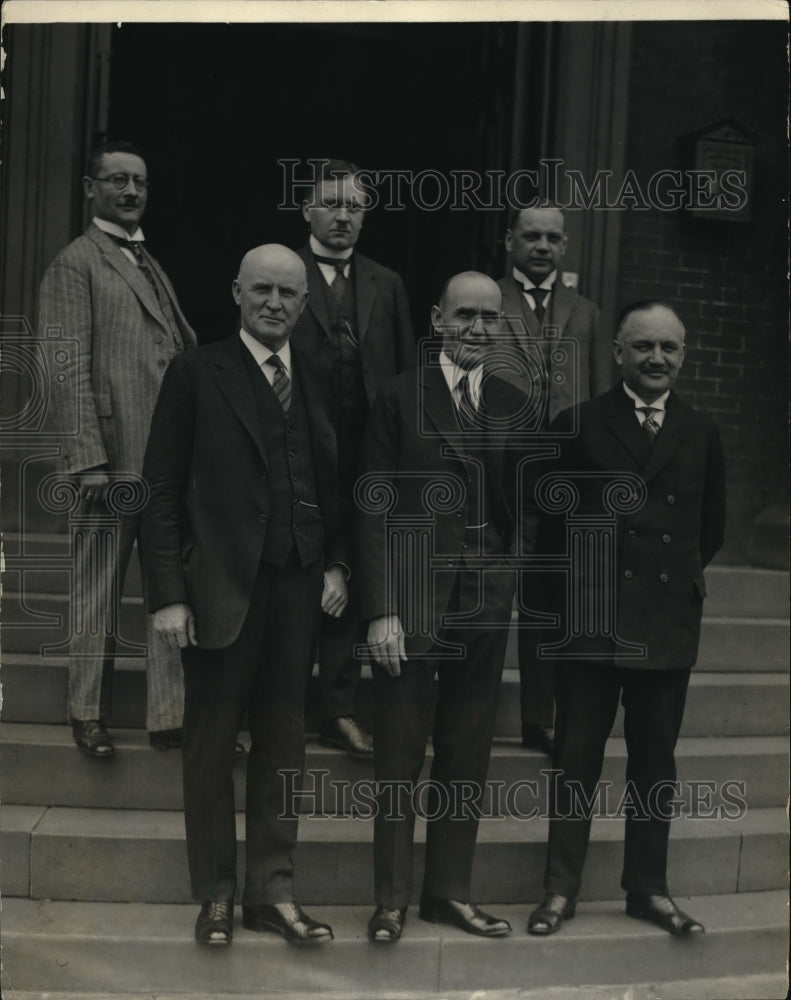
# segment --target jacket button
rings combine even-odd
[[[661,582],[665,583],[669,580],[668,574],[663,572],[659,574],[659,578]]]
[[[155,338],[155,342],[158,346],[159,345],[163,343],[163,337],[159,336]]]
[[[667,544],[668,543],[670,543],[672,537],[668,534],[664,534],[662,537],[662,541]]]
[[[461,518],[463,515],[463,511],[461,510],[457,510],[456,512],[456,516],[457,518]]]
[[[629,539],[636,539],[637,537],[637,531],[634,529],[629,529],[627,533]]]
[[[268,518],[268,514],[260,514],[258,517],[259,522],[263,524],[267,522]]]
[[[626,569],[624,572],[624,577],[628,579],[630,579],[633,577],[633,573],[630,569]]]
[[[667,497],[667,501],[669,504],[673,504],[676,502],[676,498],[673,494],[669,494]]]
[[[292,449],[293,450],[289,450],[288,453],[289,457],[295,457],[296,453],[296,451]]]
[[[454,562],[453,560],[449,560],[448,559],[447,564],[449,567],[453,567],[454,566]]]

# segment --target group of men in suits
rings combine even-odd
[[[699,631],[705,565],[722,542],[724,490],[719,440],[713,423],[683,405],[671,392],[684,355],[684,328],[670,305],[637,302],[620,319],[613,354],[623,380],[602,396],[609,370],[595,307],[562,283],[561,261],[567,242],[561,213],[550,205],[514,213],[505,239],[514,270],[499,283],[475,271],[450,277],[431,312],[433,336],[416,371],[408,303],[400,277],[355,252],[364,214],[354,164],[332,160],[302,205],[310,242],[298,253],[271,243],[247,252],[231,288],[241,323],[230,340],[197,348],[168,281],[141,243],[139,224],[147,193],[146,165],[135,149],[119,143],[96,151],[84,187],[96,210],[91,228],[54,261],[42,285],[42,322],[73,330],[84,348],[73,374],[53,392],[55,407],[79,406],[85,428],[79,454],[64,457],[88,504],[100,504],[110,474],[141,473],[151,492],[142,523],[130,517],[117,566],[106,565],[108,592],[118,587],[133,539],[138,534],[151,627],[149,701],[180,649],[184,684],[183,726],[176,679],[167,717],[148,713],[152,744],[182,745],[188,857],[194,898],[201,903],[195,938],[208,946],[231,943],[236,889],[236,838],[232,771],[238,730],[247,715],[251,742],[247,773],[244,926],[302,944],[329,941],[333,930],[305,913],[293,896],[294,810],[283,810],[282,777],[304,765],[304,691],[318,645],[324,710],[319,740],[362,757],[373,755],[377,788],[374,849],[376,907],[367,931],[374,942],[399,941],[411,897],[415,802],[409,794],[392,802],[397,788],[415,789],[430,732],[434,751],[420,917],[490,938],[510,933],[510,925],[471,902],[472,864],[515,584],[510,553],[566,544],[553,517],[540,522],[518,463],[526,426],[561,441],[555,472],[583,477],[579,510],[595,515],[602,503],[587,474],[632,475],[642,484],[641,503],[616,521],[615,634],[642,648],[625,660],[604,636],[580,636],[572,655],[551,671],[536,653],[535,629],[520,635],[524,744],[552,754],[563,775],[552,804],[545,898],[527,924],[531,934],[551,934],[574,914],[590,822],[564,807],[572,783],[593,791],[619,694],[625,704],[630,776],[643,797],[675,778],[673,755]],[[645,828],[628,823],[623,881],[629,912],[679,935],[703,929],[674,905],[666,887],[667,795]],[[77,745],[97,757],[113,753],[99,688],[110,646],[72,659],[69,710]],[[364,637],[371,653],[374,689],[374,745],[354,717],[355,645]],[[461,783],[475,790],[459,814],[440,807]],[[566,591],[552,601],[565,630]],[[137,451],[116,446],[137,428]],[[590,581],[571,578],[567,588],[583,589]],[[137,394],[127,402],[122,376]]]

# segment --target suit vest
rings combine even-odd
[[[292,364],[291,399],[289,413],[285,414],[272,387],[250,353],[246,348],[243,353],[249,370],[267,452],[270,500],[269,518],[262,558],[267,564],[283,566],[295,547],[302,567],[309,566],[322,556],[324,539],[323,522],[318,502],[308,422],[298,375]]]

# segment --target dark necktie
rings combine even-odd
[[[661,412],[656,408],[648,406],[642,406],[635,408],[640,412],[644,413],[646,418],[642,425],[642,429],[647,435],[653,443],[661,428],[658,422],[654,419],[654,414]]]
[[[545,298],[549,293],[548,289],[535,287],[525,289],[533,298],[535,305],[533,310],[539,323],[541,323],[543,319],[545,311],[544,302]]]
[[[458,409],[460,421],[463,427],[468,428],[475,425],[477,418],[477,410],[472,397],[469,380],[469,375],[465,374],[457,383],[458,395]]]
[[[129,240],[111,233],[110,236],[118,245],[127,249],[132,253],[139,269],[151,286],[156,296],[157,300],[161,302],[158,286],[148,262],[143,249],[143,241]]]
[[[277,354],[273,354],[265,363],[271,366],[275,369],[272,385],[279,402],[284,412],[288,413],[291,401],[291,381],[288,375],[283,361]]]
[[[319,263],[325,264],[334,267],[336,274],[330,286],[332,293],[337,305],[340,306],[346,290],[347,283],[347,279],[344,274],[345,267],[349,263],[349,259],[330,258],[314,255],[315,260]]]

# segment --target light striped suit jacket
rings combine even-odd
[[[69,361],[59,368],[50,383],[51,414],[56,427],[71,429],[63,442],[62,469],[75,472],[106,464],[110,471],[140,473],[152,415],[164,373],[171,359],[196,343],[195,334],[180,309],[173,287],[159,264],[151,258],[152,265],[169,298],[175,320],[175,330],[170,325],[149,282],[109,236],[92,223],[86,232],[61,251],[46,271],[41,284],[39,326],[40,336],[49,339],[59,330],[62,340],[76,342],[67,346]]]

